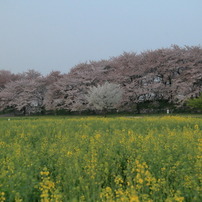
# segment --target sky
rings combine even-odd
[[[187,45],[194,46],[202,45],[202,0],[0,0],[0,69],[8,70],[14,73],[21,73],[33,69],[45,75],[53,71],[60,71],[63,73],[67,73],[77,64],[94,60],[109,59],[112,57],[120,55],[124,52],[135,52],[140,53],[148,50],[152,50],[169,47],[174,44],[181,46]]]

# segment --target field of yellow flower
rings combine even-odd
[[[0,119],[0,201],[28,201],[26,202],[39,201],[45,202],[52,201],[132,201],[136,202],[141,201],[202,201],[202,172],[202,118],[190,118],[175,116],[166,116],[164,117],[144,117],[140,118],[124,117],[110,118],[88,117],[79,118],[61,117],[50,118],[40,117]]]

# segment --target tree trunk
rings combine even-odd
[[[23,107],[23,114],[25,117],[26,113],[26,107]]]

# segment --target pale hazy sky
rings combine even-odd
[[[173,44],[182,46],[187,45],[202,45],[202,0],[0,0],[0,69],[10,70],[15,73],[19,72],[23,72],[29,69],[34,69],[44,74],[50,73],[53,70],[58,70],[66,73],[74,66],[79,63],[91,60],[109,59],[110,57],[117,56],[124,52],[141,52],[149,49],[166,48]]]

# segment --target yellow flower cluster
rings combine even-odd
[[[0,194],[0,202],[2,202],[6,201],[5,194],[6,193],[2,192]]]
[[[47,168],[44,168],[43,171],[40,172],[41,178],[41,182],[39,184],[39,189],[41,192],[40,196],[41,202],[58,202],[62,201],[61,199],[61,195],[59,194],[57,189],[56,188],[55,183],[52,181],[51,180],[49,174],[50,176],[50,173]]]

